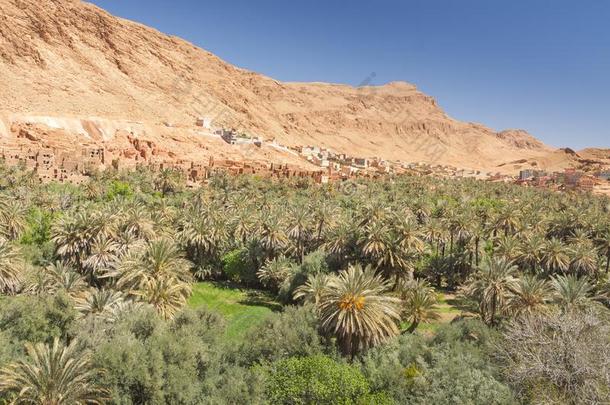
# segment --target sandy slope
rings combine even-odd
[[[532,159],[541,165],[566,166],[569,162],[564,153],[559,154],[523,131],[508,131],[498,134],[482,125],[457,121],[447,116],[432,98],[420,92],[412,85],[400,82],[378,87],[355,87],[318,83],[282,83],[261,75],[234,67],[208,52],[178,38],[168,36],[145,26],[115,17],[92,5],[76,0],[0,0],[0,108],[5,123],[0,125],[0,140],[10,138],[11,117],[15,115],[77,120],[94,117],[119,123],[134,122],[148,126],[150,135],[175,154],[190,153],[196,155],[202,146],[197,142],[186,148],[176,148],[175,143],[187,143],[197,116],[213,117],[215,125],[232,127],[289,145],[317,144],[353,155],[452,164],[457,166],[493,170],[503,163],[524,159]],[[211,143],[207,149],[231,155],[235,152],[226,145]],[[161,123],[168,123],[174,128],[170,136]],[[502,165],[501,170],[506,169],[515,165]],[[105,142],[112,142],[112,132]]]

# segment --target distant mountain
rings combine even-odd
[[[170,158],[205,158],[216,154],[229,157],[295,161],[295,157],[246,149],[234,149],[219,142],[207,142],[193,136],[196,119],[203,116],[211,118],[215,126],[230,127],[290,146],[312,144],[363,157],[375,156],[412,162],[427,162],[490,170],[517,170],[516,166],[505,163],[524,159],[540,166],[559,167],[571,164],[571,160],[523,131],[514,130],[497,133],[483,125],[458,121],[446,115],[433,98],[420,92],[411,84],[398,82],[376,87],[359,87],[319,83],[282,83],[262,75],[232,66],[212,54],[176,37],[168,36],[143,25],[115,17],[93,5],[75,0],[0,0],[0,143],[10,143],[25,122],[35,122],[40,133],[27,141],[61,148],[77,143],[109,145],[130,133],[151,141],[160,153]]]

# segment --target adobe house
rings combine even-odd
[[[215,134],[220,135],[223,140],[227,143],[231,145],[233,145],[237,143],[237,133],[233,130],[220,129],[215,132]]]
[[[212,119],[207,117],[199,117],[196,121],[196,126],[205,128],[206,129],[211,129],[212,125]]]
[[[578,183],[583,174],[582,172],[576,171],[576,169],[572,168],[567,168],[564,172],[564,181],[566,185],[567,186],[571,187],[575,187]]]
[[[369,164],[369,160],[365,158],[354,158],[353,161],[354,166],[355,166],[359,168],[368,168]]]
[[[597,183],[596,179],[591,176],[585,175],[580,178],[577,183],[577,187],[582,190],[585,191],[592,191],[594,187]]]
[[[37,168],[42,168],[47,169],[55,164],[55,155],[53,150],[48,148],[40,150],[37,154],[36,159],[36,163]]]
[[[610,170],[604,170],[606,171],[601,171],[598,173],[597,173],[596,177],[603,180],[610,181]]]

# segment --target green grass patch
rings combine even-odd
[[[462,310],[456,306],[456,301],[453,295],[442,293],[438,295],[437,311],[441,314],[441,318],[445,319],[447,321],[451,321],[456,317],[462,315]]]
[[[227,321],[227,338],[232,339],[241,339],[247,331],[253,327],[261,323],[270,313],[281,310],[282,306],[278,303],[268,294],[262,291],[242,288],[226,283],[201,282],[193,285],[193,292],[188,303],[190,307],[195,308],[205,305],[210,309],[223,315]]]
[[[456,306],[456,301],[454,295],[443,293],[438,293],[438,300],[436,306],[436,310],[439,315],[439,319],[429,323],[422,323],[417,327],[416,332],[426,335],[433,335],[438,331],[439,327],[452,321],[463,314],[463,312],[460,308]],[[400,325],[402,330],[409,328],[409,322],[404,322]]]

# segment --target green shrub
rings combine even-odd
[[[249,368],[228,364],[225,362],[217,362],[215,368],[207,371],[204,383],[205,387],[205,393],[201,403],[206,404],[268,404],[265,398],[265,374],[258,368]]]
[[[421,374],[425,382],[412,391],[411,404],[450,404],[454,403],[467,404],[511,404],[516,403],[508,386],[498,381],[486,365],[489,361],[474,356],[469,352],[463,353],[458,347],[432,351],[427,368]]]
[[[21,238],[21,243],[25,245],[36,245],[40,246],[50,241],[51,237],[51,226],[56,215],[37,207],[31,207],[27,213],[26,220],[27,225],[24,233]]]
[[[478,319],[467,319],[448,324],[442,325],[437,331],[432,341],[433,345],[450,344],[460,344],[466,342],[470,343],[478,348],[485,349],[497,342],[501,336],[499,332],[495,329],[488,327],[485,323]]]
[[[392,405],[397,404],[388,393],[384,392],[376,392],[378,393],[373,393],[365,395],[358,399],[357,404],[360,405]]]
[[[442,329],[439,335],[430,341],[418,335],[404,335],[390,344],[371,350],[362,360],[362,371],[370,383],[373,390],[386,392],[398,403],[421,404],[511,404],[515,402],[510,390],[507,386],[496,378],[497,373],[489,356],[484,349],[486,344],[492,333],[485,330],[486,326],[479,322],[459,322],[454,325],[448,325]]]
[[[358,404],[359,400],[369,394],[369,385],[362,373],[355,367],[338,362],[328,357],[319,355],[311,357],[285,359],[274,363],[269,367],[266,385],[266,393],[269,400],[272,404]]]
[[[223,271],[226,277],[230,280],[238,283],[242,283],[248,285],[253,285],[259,283],[256,274],[257,269],[250,257],[248,250],[245,248],[239,248],[228,253],[222,257],[222,261]]]
[[[55,337],[65,339],[73,328],[76,315],[71,299],[62,293],[56,296],[50,297],[19,296],[0,300],[0,328],[9,338],[14,343],[20,345],[26,342],[36,343],[41,342],[51,343]]]
[[[222,326],[219,322],[219,318],[203,309],[179,314],[173,322],[162,321],[152,310],[142,310],[132,313],[115,325],[109,337],[95,349],[95,365],[105,370],[102,383],[111,389],[113,403],[122,404],[198,404],[202,402],[206,372],[220,361],[216,350]]]
[[[287,307],[283,313],[277,314],[272,314],[261,324],[247,333],[243,341],[235,350],[232,355],[236,363],[248,366],[253,364],[267,361],[271,362],[284,358],[295,356],[309,356],[319,354],[327,351],[318,332],[318,321],[314,311],[311,307]]]
[[[126,182],[121,181],[117,180],[113,180],[110,184],[107,191],[106,196],[106,201],[111,201],[115,199],[115,198],[119,196],[123,197],[128,198],[133,196],[133,191],[130,185]]]
[[[0,369],[13,361],[13,360],[21,350],[19,347],[16,347],[16,344],[12,342],[9,334],[3,331],[0,331]]]

